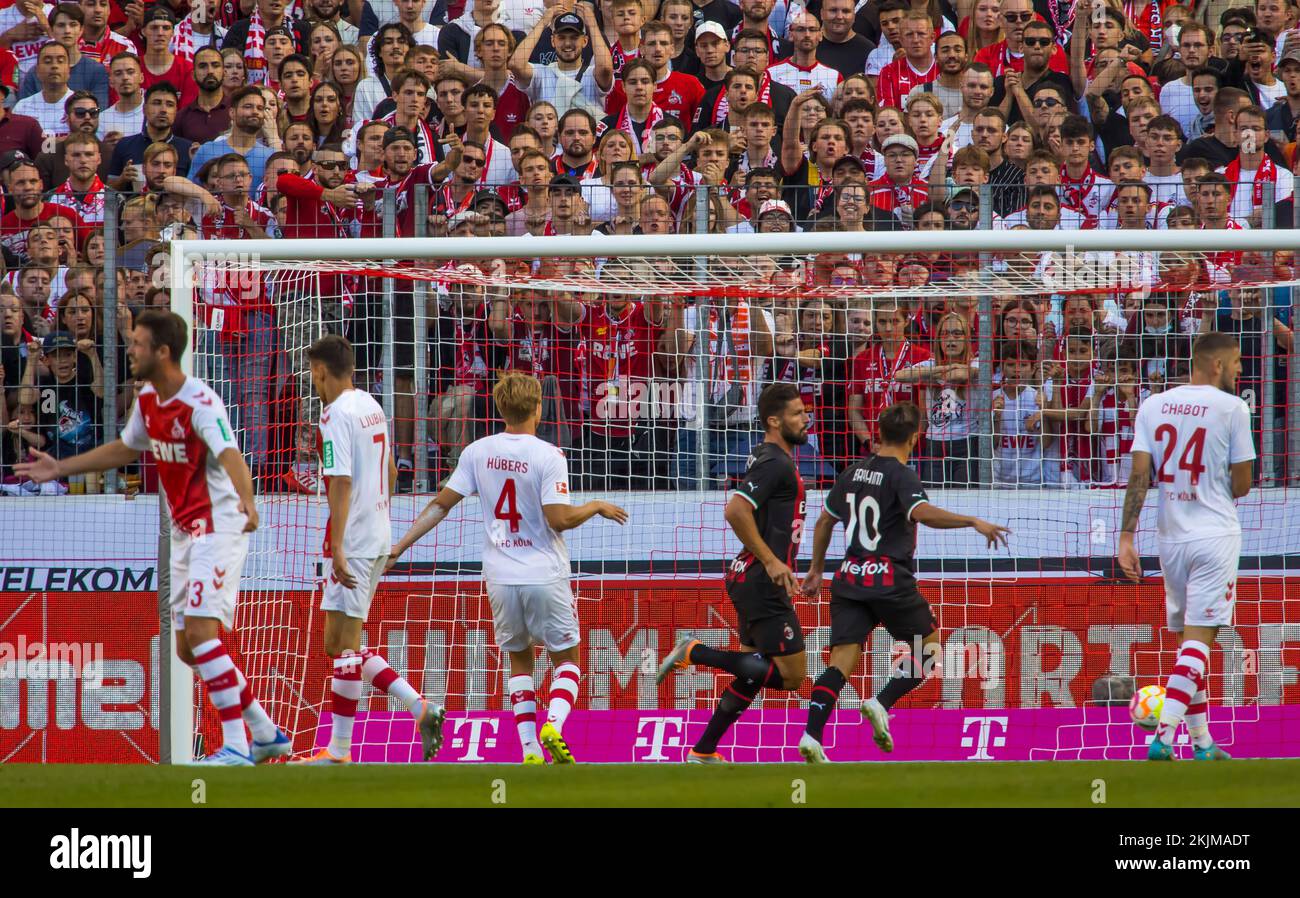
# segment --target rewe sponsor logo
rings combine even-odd
[[[57,870],[98,869],[130,869],[135,879],[148,878],[151,874],[151,835],[82,835],[77,828],[73,828],[69,835],[58,835],[51,839],[50,867]]]

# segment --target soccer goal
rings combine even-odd
[[[461,448],[498,427],[489,392],[499,370],[527,370],[543,382],[542,437],[566,450],[575,492],[603,495],[631,512],[627,527],[604,523],[569,533],[583,645],[583,687],[565,735],[580,761],[680,762],[727,681],[700,669],[655,686],[654,667],[682,634],[733,648],[735,619],[720,578],[740,546],[722,519],[724,504],[760,434],[753,404],[765,383],[794,382],[811,414],[810,439],[796,451],[811,529],[835,472],[872,449],[877,414],[890,402],[916,401],[928,422],[915,464],[935,503],[1011,527],[1010,551],[988,552],[973,531],[922,531],[916,573],[937,613],[944,643],[941,673],[902,703],[895,725],[896,759],[927,760],[1145,757],[1145,735],[1128,718],[1128,698],[1143,685],[1162,683],[1176,652],[1165,623],[1154,530],[1155,500],[1148,501],[1138,536],[1148,576],[1140,586],[1121,582],[1115,562],[1133,416],[1142,399],[1186,378],[1196,332],[1228,329],[1242,338],[1243,372],[1236,387],[1251,409],[1259,460],[1254,490],[1239,508],[1244,535],[1235,627],[1224,630],[1210,666],[1211,724],[1241,756],[1285,756],[1300,746],[1300,592],[1288,588],[1300,547],[1300,385],[1290,317],[1296,278],[1293,231],[1010,231],[990,232],[823,232],[782,234],[173,242],[168,271],[172,306],[193,328],[187,368],[222,395],[258,485],[261,522],[247,559],[231,652],[270,714],[303,751],[328,732],[329,671],[317,608],[326,507],[315,459],[317,415],[304,350],[323,332],[345,333],[358,352],[357,384],[382,400],[400,470],[393,512],[396,539],[455,467]],[[480,509],[471,500],[410,553],[380,585],[363,637],[424,695],[444,701],[450,714],[441,761],[518,762],[519,749],[480,569]],[[809,678],[801,693],[765,696],[720,747],[732,761],[793,761],[811,682],[823,669],[829,631],[829,592],[796,602],[807,642]],[[881,760],[855,704],[876,691],[904,646],[877,629],[826,733],[834,760]],[[172,652],[164,614],[163,758],[182,764],[211,744],[220,728],[195,713],[198,685]],[[415,761],[420,745],[409,716],[367,687],[360,704],[354,757],[364,761]],[[539,657],[538,693],[549,677]]]

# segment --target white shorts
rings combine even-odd
[[[248,552],[249,533],[209,533],[196,537],[173,529],[171,536],[170,561],[170,605],[173,628],[178,631],[183,629],[186,616],[218,619],[228,630],[234,627],[235,608],[243,566]]]
[[[1217,537],[1183,542],[1160,542],[1159,551],[1166,595],[1167,625],[1170,630],[1180,632],[1187,626],[1226,626],[1232,623],[1235,600],[1235,585],[1240,557],[1241,537],[1239,533]]]
[[[523,651],[535,644],[542,644],[550,651],[563,651],[579,644],[580,636],[575,599],[567,579],[549,583],[521,585],[487,584],[488,598],[493,611],[495,635],[498,646],[508,652]]]
[[[365,621],[380,578],[388,559],[386,555],[371,559],[348,559],[348,567],[358,584],[349,590],[334,578],[331,561],[327,558],[324,562],[332,567],[324,585],[321,609],[327,611],[341,611],[348,617]]]

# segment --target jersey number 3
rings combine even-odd
[[[1178,461],[1178,469],[1189,472],[1191,485],[1197,485],[1206,469],[1202,461],[1206,431],[1206,427],[1198,427],[1193,430],[1184,447]],[[1160,466],[1157,473],[1157,480],[1161,483],[1173,483],[1176,477],[1171,473],[1166,473],[1166,467],[1176,452],[1179,444],[1179,434],[1173,425],[1166,423],[1160,425],[1155,432],[1155,442],[1163,444],[1168,438],[1168,447],[1162,447]]]

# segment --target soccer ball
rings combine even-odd
[[[1132,719],[1137,725],[1150,730],[1154,730],[1158,724],[1165,699],[1166,691],[1163,686],[1155,685],[1142,687],[1131,699],[1129,706]]]

